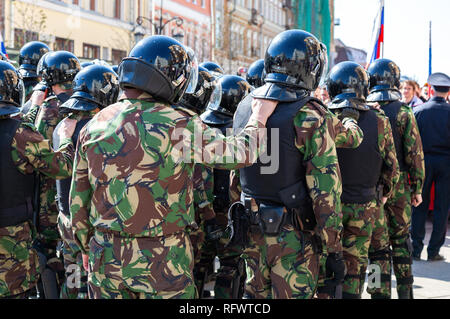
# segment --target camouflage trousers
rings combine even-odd
[[[59,252],[62,256],[64,261],[65,276],[64,281],[61,286],[60,299],[88,299],[87,290],[87,272],[84,270],[81,251],[76,244],[73,237],[70,220],[64,214],[60,213],[58,217],[58,228],[62,241]]]
[[[375,199],[365,204],[350,204],[342,203],[343,225],[343,232],[342,236],[343,246],[343,254],[347,269],[347,273],[345,277],[342,289],[342,295],[343,299],[357,299],[361,297],[362,289],[365,278],[365,273],[369,252],[370,242],[374,225],[374,221],[377,216],[378,206]]]
[[[391,267],[393,268],[397,283],[397,292],[400,298],[407,298],[412,297],[412,286],[413,282],[412,267],[412,248],[410,238],[411,212],[411,193],[406,172],[402,172],[399,181],[396,185],[393,195],[388,200],[384,207],[383,211],[385,215],[386,225],[376,225],[383,228],[376,231],[381,235],[379,240],[374,242],[370,250],[370,262],[379,266],[381,270],[381,287],[377,289],[368,289],[368,292],[372,294],[372,298],[391,298]]]
[[[244,251],[243,257],[246,263],[247,278],[246,282],[245,291],[246,297],[253,299],[309,299],[313,298],[317,287],[319,268],[319,260],[320,256],[317,252],[312,240],[312,236],[308,233],[299,231],[295,229],[290,225],[285,225],[278,236],[269,236],[255,231],[250,233],[250,241],[248,246]]]
[[[203,229],[194,233],[193,245],[198,246],[194,250],[199,252],[194,268],[194,274],[197,283],[197,287],[201,287],[207,275],[213,271],[213,267],[215,256],[219,257],[220,265],[216,277],[214,289],[214,295],[216,299],[242,299],[245,280],[245,271],[244,262],[241,256],[243,252],[242,246],[235,245],[233,246],[227,246],[228,240],[225,235],[218,241],[206,241]],[[222,211],[216,211],[216,221],[224,231],[228,223],[227,213]]]
[[[36,286],[37,281],[39,277],[39,266],[37,252],[32,248],[33,234],[29,221],[20,225],[0,228],[0,298],[26,298],[29,291]]]
[[[130,237],[126,234],[101,231],[97,228],[89,244],[89,260],[88,293],[90,299],[193,299],[196,295],[196,290],[193,278],[193,249],[188,234],[184,232],[172,234],[164,237]]]
[[[58,211],[57,204],[55,199],[56,195],[56,187],[55,180],[44,176],[40,176],[40,207],[38,219],[38,232],[37,236],[41,245],[41,252],[45,257],[47,261],[46,267],[50,269],[56,274],[57,287],[59,291],[64,281],[64,264],[62,258],[57,257],[58,245],[60,241],[60,236],[58,230]],[[41,288],[41,283],[39,285]]]

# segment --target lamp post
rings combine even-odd
[[[163,22],[163,0],[161,0],[159,21],[155,22],[151,19],[144,16],[138,16],[136,20],[136,24],[141,27],[144,19],[148,21],[152,24],[155,29],[155,33],[159,35],[163,33],[162,32],[167,24],[173,21],[176,21],[177,26],[180,27],[184,22],[184,20],[180,17],[176,16],[172,18],[164,23]],[[185,35],[181,33],[179,33],[171,35],[175,38],[178,39],[178,38],[182,39]]]

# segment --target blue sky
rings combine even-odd
[[[392,60],[398,64],[403,75],[416,79],[422,86],[426,81],[428,74],[429,21],[432,20],[432,35],[433,49],[432,72],[444,72],[450,76],[450,0],[385,0],[385,32],[384,57]],[[335,37],[340,39],[348,46],[364,49],[370,56],[373,46],[371,40],[373,24],[379,5],[379,0],[335,0],[335,18],[340,18],[340,25],[335,27]]]

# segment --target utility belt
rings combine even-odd
[[[299,208],[288,208],[285,206],[269,205],[258,201],[250,197],[244,197],[244,207],[249,220],[249,228],[251,233],[262,233],[271,236],[278,236],[285,225],[292,225],[296,229],[300,231],[308,231],[313,232],[316,224],[315,216],[309,216]]]
[[[19,225],[27,221],[33,221],[33,207],[31,198],[27,198],[24,204],[14,207],[10,208],[6,208],[0,209],[0,228],[14,226]]]
[[[344,185],[343,190],[341,197],[341,202],[349,204],[365,204],[375,199],[379,205],[382,201],[383,193],[383,185],[379,184],[377,186],[364,188],[360,187],[354,187]]]

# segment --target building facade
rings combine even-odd
[[[130,50],[134,44],[134,31],[136,18],[140,15],[150,13],[151,2],[146,0],[13,0],[2,0],[4,4],[4,25],[2,29],[7,48],[15,53],[25,42],[37,40],[47,43],[54,50],[68,50],[83,59],[102,59],[117,65]]]
[[[309,32],[313,34],[322,42],[327,46],[329,57],[329,61],[334,49],[334,0],[287,0],[293,8],[294,20],[295,27]]]
[[[294,26],[293,21],[292,8],[286,5],[286,1],[280,0],[214,0],[212,9],[213,15],[211,22],[213,33],[211,34],[213,46],[212,51],[212,60],[220,64],[227,73],[236,74],[238,69],[242,67],[246,68],[257,59],[264,58],[265,51],[272,39],[279,33]]]

